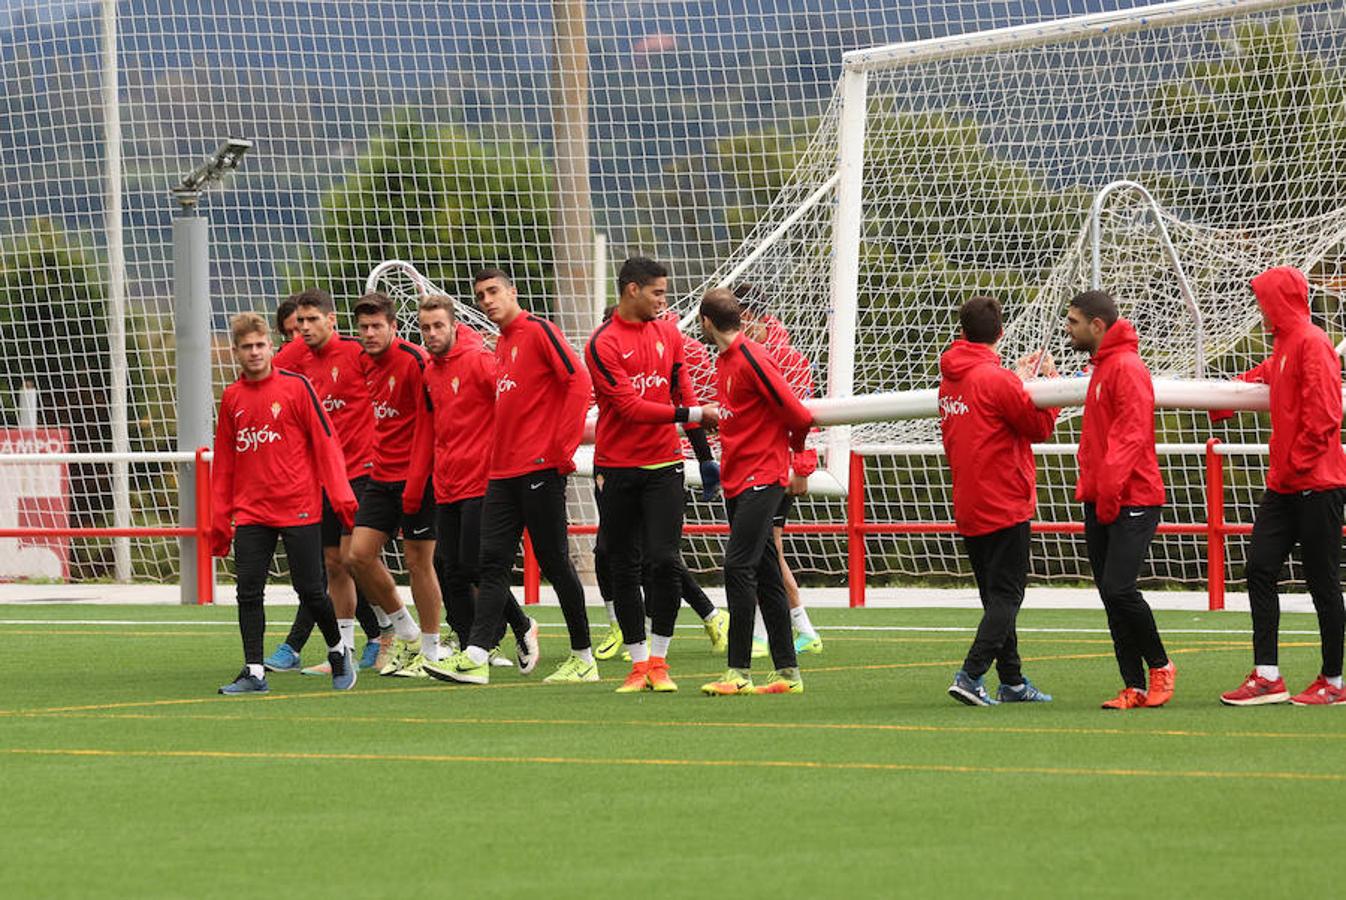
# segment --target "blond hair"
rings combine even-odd
[[[230,324],[233,345],[238,347],[243,337],[255,333],[260,333],[265,336],[270,337],[270,329],[266,318],[254,312],[244,312],[231,317]]]

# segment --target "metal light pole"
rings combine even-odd
[[[209,253],[209,221],[200,213],[199,202],[205,190],[239,165],[243,156],[252,145],[250,141],[229,139],[212,158],[188,175],[170,192],[177,204],[173,222],[173,257],[174,273],[173,302],[176,340],[178,451],[189,452],[211,444],[213,400],[211,372]],[[183,604],[196,604],[197,572],[195,538],[180,538],[180,599]],[[196,508],[195,465],[183,464],[178,468],[179,524],[187,528],[195,524]]]

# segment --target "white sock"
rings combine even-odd
[[[1280,678],[1279,666],[1275,665],[1258,665],[1255,667],[1258,675],[1262,678],[1273,682]]]
[[[753,636],[754,640],[765,642],[767,639],[767,634],[763,618],[759,606],[755,611],[755,616]]]
[[[604,601],[607,616],[610,623],[616,624],[618,622],[615,611],[615,604],[612,602]]]
[[[400,639],[407,641],[415,641],[420,634],[418,626],[412,618],[407,608],[404,606],[389,616],[396,635]]]
[[[390,626],[391,620],[389,616],[380,606],[370,604],[375,616],[377,623],[381,629],[385,629]]]
[[[712,610],[710,613],[703,617],[703,622],[709,622],[716,618],[721,612],[717,609],[712,608]]]
[[[790,617],[795,631],[812,639],[817,637],[817,633],[809,618],[805,607],[801,606],[790,609]]]
[[[650,652],[652,656],[660,658],[666,658],[672,637],[652,634],[650,638]]]
[[[249,675],[259,679],[263,679],[265,675],[265,670],[262,664],[246,664],[246,668]]]
[[[421,632],[420,639],[421,653],[427,661],[435,662],[439,660],[439,645],[437,633],[428,633]]]
[[[352,618],[343,618],[337,620],[342,643],[346,648],[354,649],[354,636],[355,620]]]
[[[647,642],[643,641],[633,644],[625,644],[624,648],[630,655],[633,663],[639,663],[647,661],[650,654]]]
[[[1325,676],[1328,683],[1337,688],[1343,688],[1343,676],[1327,677]]]
[[[486,663],[489,657],[489,652],[482,648],[474,645],[470,645],[465,652],[474,665],[481,665]]]
[[[595,661],[591,647],[587,647],[581,650],[572,650],[572,654],[588,664],[593,664]]]

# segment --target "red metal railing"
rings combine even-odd
[[[785,532],[810,535],[843,534],[847,537],[847,581],[850,607],[864,607],[866,595],[866,536],[873,535],[955,534],[955,523],[871,523],[866,520],[865,495],[865,456],[851,453],[846,522],[822,523],[803,523],[787,525]],[[1224,515],[1224,466],[1220,440],[1212,438],[1205,445],[1206,477],[1206,521],[1198,523],[1159,523],[1158,534],[1202,535],[1206,537],[1206,569],[1210,610],[1219,610],[1225,607],[1225,536],[1251,533],[1252,525],[1226,523]],[[524,602],[531,604],[539,602],[541,577],[531,544],[525,539],[524,554]],[[1084,524],[1077,522],[1036,522],[1032,523],[1032,532],[1042,534],[1081,534]],[[728,526],[723,524],[688,524],[683,528],[686,534],[728,534]],[[570,526],[570,534],[593,534],[598,529],[592,524]]]

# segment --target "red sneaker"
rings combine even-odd
[[[1143,707],[1146,703],[1146,693],[1130,687],[1126,687],[1120,691],[1116,697],[1103,703],[1100,708],[1122,710]]]
[[[1291,699],[1283,679],[1279,677],[1273,681],[1262,677],[1254,669],[1237,689],[1223,693],[1220,698],[1222,703],[1233,706],[1251,706],[1283,703]]]
[[[1346,704],[1346,688],[1332,686],[1323,675],[1319,675],[1317,679],[1302,692],[1290,698],[1290,702],[1297,706],[1328,705]]]
[[[616,689],[615,693],[633,693],[640,692],[650,689],[648,677],[649,664],[648,660],[632,664],[632,668],[622,685]]]
[[[1161,668],[1150,668],[1149,673],[1149,687],[1144,704],[1145,707],[1158,707],[1164,705],[1173,695],[1176,670],[1171,660],[1167,665]]]
[[[666,658],[652,656],[649,660],[647,675],[648,685],[653,692],[676,692],[678,688],[677,684],[671,679]]]

